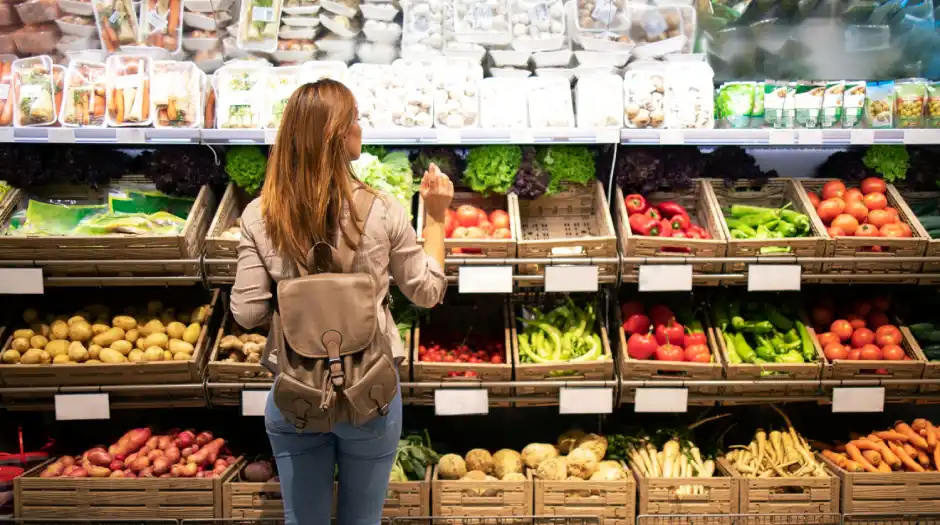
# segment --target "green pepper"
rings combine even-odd
[[[768,361],[774,361],[776,354],[772,343],[759,334],[756,339],[758,343],[757,348],[755,349],[757,356]]]
[[[785,237],[793,237],[797,236],[797,230],[796,226],[785,221],[781,220],[775,225],[774,230],[779,233]]]
[[[758,334],[768,334],[774,332],[774,326],[768,321],[745,321],[742,317],[738,316],[732,318],[732,326],[736,331],[747,332]]]
[[[742,357],[739,353],[735,344],[734,338],[727,333],[723,331],[722,335],[727,351],[728,359],[731,364],[740,364],[742,361]]]
[[[744,362],[751,363],[757,356],[756,352],[751,348],[743,334],[739,333],[734,335],[733,342],[733,347],[738,357]]]
[[[722,331],[727,331],[730,321],[727,310],[723,305],[719,305],[719,307],[715,309],[715,320],[718,326]]]
[[[792,350],[788,352],[777,356],[776,355],[775,361],[779,363],[801,363],[805,362],[803,357],[797,350]]]
[[[781,332],[787,332],[793,328],[793,322],[781,314],[772,306],[768,304],[764,309],[764,313],[768,321]]]
[[[801,353],[806,361],[813,362],[817,360],[816,349],[813,340],[804,324],[799,320],[795,322],[796,328],[800,335],[801,349]]]
[[[745,215],[741,217],[738,217],[743,224],[753,227],[757,227],[760,225],[765,225],[778,219],[777,214],[772,211],[763,212]]]
[[[736,218],[740,218],[744,216],[766,213],[770,213],[777,216],[777,209],[755,206],[735,204],[731,206],[731,215]]]
[[[764,247],[760,249],[760,254],[784,254],[791,253],[791,247],[776,247],[772,246],[770,247]]]
[[[753,238],[756,233],[752,235],[745,232],[739,229],[731,230],[731,235],[732,239],[744,240]]]
[[[785,209],[780,211],[780,217],[785,221],[795,227],[797,234],[795,235],[805,235],[809,233],[810,229],[810,221],[807,215],[790,210]]]

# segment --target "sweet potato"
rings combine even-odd
[[[213,463],[217,457],[221,452],[221,450],[225,443],[225,439],[219,438],[207,444],[194,454],[188,457],[187,460],[190,463],[194,463],[197,465],[204,465],[208,463]]]
[[[41,478],[53,478],[61,476],[67,465],[63,465],[60,461],[56,461],[46,467],[40,475]]]
[[[145,446],[150,448],[151,450],[154,449],[158,448],[159,440],[159,436],[152,436],[152,437],[148,439],[145,445]]]
[[[201,447],[206,445],[213,440],[213,433],[205,431],[207,432],[202,432],[196,436],[196,443]]]
[[[155,450],[150,451],[147,456],[148,459],[152,462],[156,459],[162,457],[165,455],[164,451],[159,449],[155,449]]]
[[[127,456],[132,453],[139,451],[151,436],[153,432],[148,428],[138,428],[130,431],[120,438],[118,443],[109,448],[108,452],[114,456],[123,455]]]
[[[68,477],[77,478],[85,477],[89,477],[88,472],[83,468],[78,467],[72,470],[68,475]]]
[[[89,463],[94,466],[105,467],[109,466],[113,460],[112,456],[107,451],[102,448],[97,448],[88,452],[86,456]]]
[[[174,440],[170,435],[164,435],[159,437],[156,449],[157,448],[164,451],[172,445]]]
[[[88,464],[85,468],[89,474],[90,477],[94,477],[98,478],[105,477],[109,477],[112,471],[107,467]]]
[[[151,463],[148,457],[144,456],[138,456],[134,462],[129,465],[130,469],[135,472],[139,474],[145,469],[150,467]]]
[[[179,462],[181,456],[181,452],[179,448],[172,444],[165,452],[165,456],[171,464]]]
[[[157,457],[153,462],[153,473],[156,475],[160,475],[167,474],[170,470],[170,462],[164,457]]]

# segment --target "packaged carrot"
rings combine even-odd
[[[179,51],[181,45],[182,31],[182,0],[146,0],[142,1],[139,23],[139,41],[151,46],[164,48],[172,53]]]
[[[106,97],[106,64],[91,62],[71,61],[66,76],[65,96],[60,118],[60,122],[65,126],[74,127],[103,127],[105,123]]]
[[[149,126],[152,122],[152,117],[150,97],[150,84],[152,76],[152,61],[150,57],[129,55],[113,55],[107,58],[106,67],[106,87],[108,95],[107,125],[113,127],[136,126]]]

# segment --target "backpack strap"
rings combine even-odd
[[[355,255],[360,243],[364,228],[376,198],[375,194],[361,187],[354,194],[353,200],[350,204],[350,219],[354,216],[353,211],[355,211],[354,227],[347,229],[348,240],[340,231],[337,245],[338,257],[343,273],[350,273]]]

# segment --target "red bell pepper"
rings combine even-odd
[[[656,221],[660,221],[663,218],[661,213],[655,208],[650,207],[652,208],[647,209],[644,213],[646,216],[656,220]]]
[[[630,216],[629,221],[630,226],[633,233],[646,236],[658,236],[661,230],[661,223],[658,221],[644,214],[637,213]]]
[[[663,219],[660,221],[661,227],[659,235],[661,237],[672,237],[675,230],[673,228],[670,219]]]
[[[673,230],[676,231],[687,231],[690,227],[690,219],[684,215],[678,214],[668,219]]]
[[[711,237],[707,230],[697,225],[693,224],[689,226],[687,231],[691,234],[693,233],[697,235],[697,237],[692,237],[699,239],[711,239]]]
[[[675,202],[671,201],[667,201],[658,204],[657,207],[663,216],[670,218],[677,215],[682,215],[688,217],[688,214],[684,207]]]
[[[631,215],[635,213],[644,213],[648,208],[648,204],[646,200],[642,195],[636,194],[631,194],[626,196],[624,201],[627,213]]]

